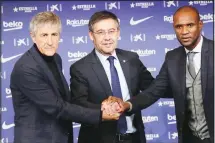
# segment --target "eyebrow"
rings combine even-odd
[[[116,30],[118,28],[109,28],[111,29],[107,29],[110,30]],[[107,31],[103,29],[98,29],[100,30],[96,30],[99,31]]]

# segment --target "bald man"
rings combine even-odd
[[[173,25],[177,38],[181,45],[181,46],[171,51],[166,54],[165,60],[159,73],[152,85],[148,89],[141,93],[133,99],[129,100],[131,104],[124,102],[124,110],[130,110],[129,112],[133,113],[149,106],[155,102],[159,98],[168,96],[164,92],[171,90],[172,92],[172,98],[174,98],[175,106],[175,110],[177,121],[177,126],[179,143],[214,143],[214,62],[213,57],[214,52],[213,41],[210,40],[201,35],[201,31],[203,26],[203,22],[200,19],[198,10],[190,6],[183,6],[174,13],[173,21]]]

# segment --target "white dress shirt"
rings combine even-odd
[[[130,99],[130,96],[126,80],[123,72],[118,58],[114,50],[114,53],[111,55],[115,57],[114,61],[114,65],[117,71],[120,83],[121,90],[123,99],[123,101],[126,101]],[[110,56],[107,56],[103,55],[96,50],[95,49],[96,54],[101,62],[104,68],[106,74],[108,78],[109,83],[112,90],[111,77],[110,68],[110,64],[108,60],[106,59]],[[130,115],[132,116],[126,116],[127,125],[127,129],[126,133],[131,133],[136,132],[136,128],[133,125],[133,121],[134,115]]]

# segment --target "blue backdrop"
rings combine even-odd
[[[69,84],[69,68],[74,62],[87,55],[93,49],[93,45],[88,36],[88,24],[90,16],[96,11],[105,9],[114,13],[119,17],[121,30],[121,35],[118,47],[124,49],[138,53],[141,60],[155,78],[163,62],[166,52],[179,46],[177,39],[172,26],[173,14],[178,7],[185,5],[191,5],[199,9],[201,18],[204,23],[202,34],[208,38],[213,39],[213,16],[213,1],[147,1],[149,2],[141,1],[137,2],[129,1],[113,1],[109,2],[101,1],[46,1],[31,1],[27,2],[17,1],[4,1],[1,6],[1,30],[2,38],[0,42],[1,46],[1,62],[2,66],[1,77],[1,106],[1,115],[2,134],[1,143],[9,143],[13,142],[14,116],[11,91],[9,87],[11,71],[15,63],[23,53],[31,47],[32,43],[29,33],[28,27],[32,16],[41,11],[52,11],[58,14],[62,21],[63,28],[58,52],[61,56],[63,61],[63,72]],[[174,109],[174,103],[172,99],[161,99],[147,109],[142,110],[143,115],[142,118],[145,125],[146,136],[148,143],[177,143],[178,136],[176,128],[176,119]],[[74,139],[76,143],[80,125],[74,122]]]

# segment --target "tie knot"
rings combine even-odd
[[[190,51],[189,50],[188,55],[189,58],[193,58],[194,56],[197,52]]]
[[[115,57],[114,56],[110,56],[106,59],[111,63],[115,63],[114,62]]]
[[[193,55],[197,53],[198,52],[190,51],[189,50],[188,54]]]

